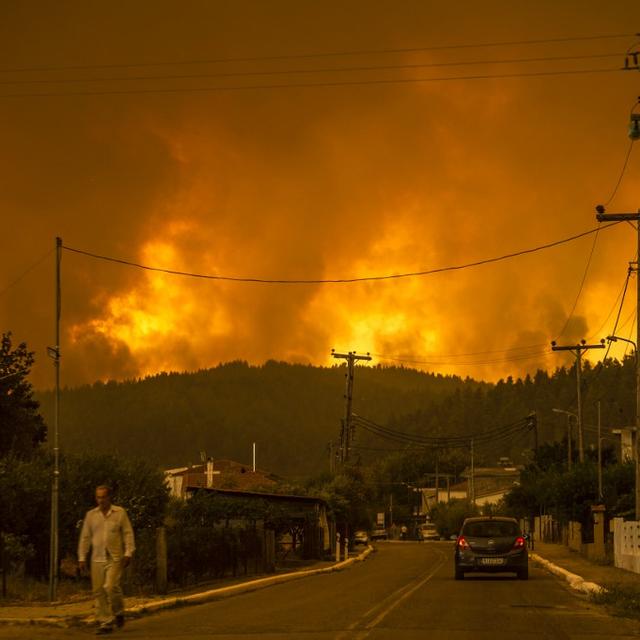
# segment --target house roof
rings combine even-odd
[[[519,477],[521,472],[525,468],[521,465],[516,465],[509,467],[480,467],[474,468],[473,474],[476,479],[484,477],[499,478],[508,478]],[[471,475],[471,468],[467,468],[461,473],[461,477],[469,478]]]
[[[243,497],[267,499],[272,501],[293,502],[309,504],[316,504],[328,506],[324,499],[312,496],[305,496],[286,494],[279,494],[263,492],[226,489],[222,489],[214,487],[208,487],[192,486],[190,485],[186,487],[186,492],[192,492],[205,491],[231,497]]]
[[[164,470],[167,478],[172,480],[181,479],[181,487],[204,487],[208,485],[213,488],[246,491],[259,491],[263,489],[269,490],[278,484],[279,478],[275,475],[262,470],[253,471],[251,466],[233,460],[223,459],[209,460],[213,465],[213,474],[209,475],[207,471],[208,463],[204,463]]]

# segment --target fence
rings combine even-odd
[[[126,591],[130,593],[148,591],[153,588],[160,592],[166,592],[169,587],[183,587],[223,577],[274,571],[274,551],[270,548],[275,546],[273,532],[265,529],[222,527],[190,527],[147,529],[136,532],[136,551],[133,565],[125,584]]]
[[[624,521],[623,518],[614,518],[612,522],[613,523],[614,545],[614,563],[616,567],[622,568],[636,573],[640,573],[640,522],[634,521]]]

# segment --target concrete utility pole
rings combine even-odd
[[[470,485],[471,503],[475,506],[475,471],[474,448],[474,441],[473,437],[470,441],[471,466],[470,481]]]
[[[373,358],[367,353],[366,355],[357,355],[355,351],[346,353],[338,353],[332,349],[332,356],[335,358],[345,359],[347,363],[345,402],[345,416],[342,423],[340,443],[340,463],[348,463],[350,448],[353,441],[354,432],[354,428],[352,424],[352,411],[353,389],[354,374],[355,362],[361,360],[369,361]]]
[[[328,442],[329,468],[329,473],[335,473],[335,460],[334,441],[332,440]]]
[[[584,462],[584,443],[583,438],[582,415],[581,386],[581,366],[582,352],[591,349],[596,349],[605,348],[604,339],[598,344],[587,345],[585,340],[582,340],[580,344],[571,346],[558,346],[554,340],[551,344],[553,351],[570,351],[575,355],[576,359],[577,393],[577,417],[578,439],[578,452],[580,464]]]
[[[597,416],[598,420],[597,424],[598,442],[597,452],[598,468],[598,497],[601,502],[603,498],[603,490],[602,467],[602,450],[601,445],[602,441],[601,430],[601,402],[599,399],[597,402]]]
[[[439,450],[436,448],[435,453],[436,460],[435,458],[435,500],[437,506],[439,503]]]
[[[553,407],[552,412],[564,414],[567,416],[567,459],[568,469],[570,470],[572,466],[572,446],[571,423],[571,417],[575,418],[577,424],[578,416],[571,412],[560,409],[554,408]]]
[[[631,223],[636,222],[637,238],[637,257],[634,270],[637,278],[636,307],[636,347],[640,342],[640,321],[638,318],[638,311],[640,311],[640,278],[638,278],[638,270],[640,266],[640,210],[635,213],[620,213],[606,214],[604,206],[600,205],[596,209],[597,213],[596,218],[599,222],[625,221]],[[635,514],[636,520],[640,520],[640,470],[639,457],[640,449],[638,440],[640,435],[640,359],[636,355],[636,433],[634,449],[636,483],[635,498]]]
[[[60,329],[61,307],[61,269],[62,239],[57,236],[55,245],[56,251],[55,296],[56,301],[55,318],[55,347],[48,347],[48,354],[54,360],[55,380],[53,436],[52,440],[53,448],[53,468],[51,502],[50,533],[49,600],[54,601],[57,597],[58,573],[58,556],[59,544],[58,535],[59,511],[58,507],[59,499],[59,449],[58,438],[59,416],[60,384]]]

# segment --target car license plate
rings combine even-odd
[[[500,566],[504,564],[504,559],[502,558],[481,558],[480,560],[482,565],[491,566]]]

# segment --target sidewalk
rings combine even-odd
[[[127,617],[136,617],[163,609],[201,603],[216,600],[317,574],[341,570],[356,562],[364,560],[374,549],[369,546],[357,556],[353,556],[341,562],[320,561],[301,569],[284,573],[279,573],[243,581],[239,579],[225,581],[224,585],[204,590],[193,589],[170,595],[145,597],[125,597],[126,608],[125,613]],[[85,599],[71,603],[41,603],[23,606],[8,606],[0,607],[0,624],[29,625],[38,624],[62,627],[90,625],[95,624],[93,599],[89,596]]]
[[[602,587],[615,583],[630,584],[640,586],[640,575],[611,565],[600,564],[589,560],[580,554],[561,544],[545,543],[536,541],[534,550],[530,552],[530,559],[539,564],[558,576],[567,580],[572,588],[584,592],[600,591]]]

